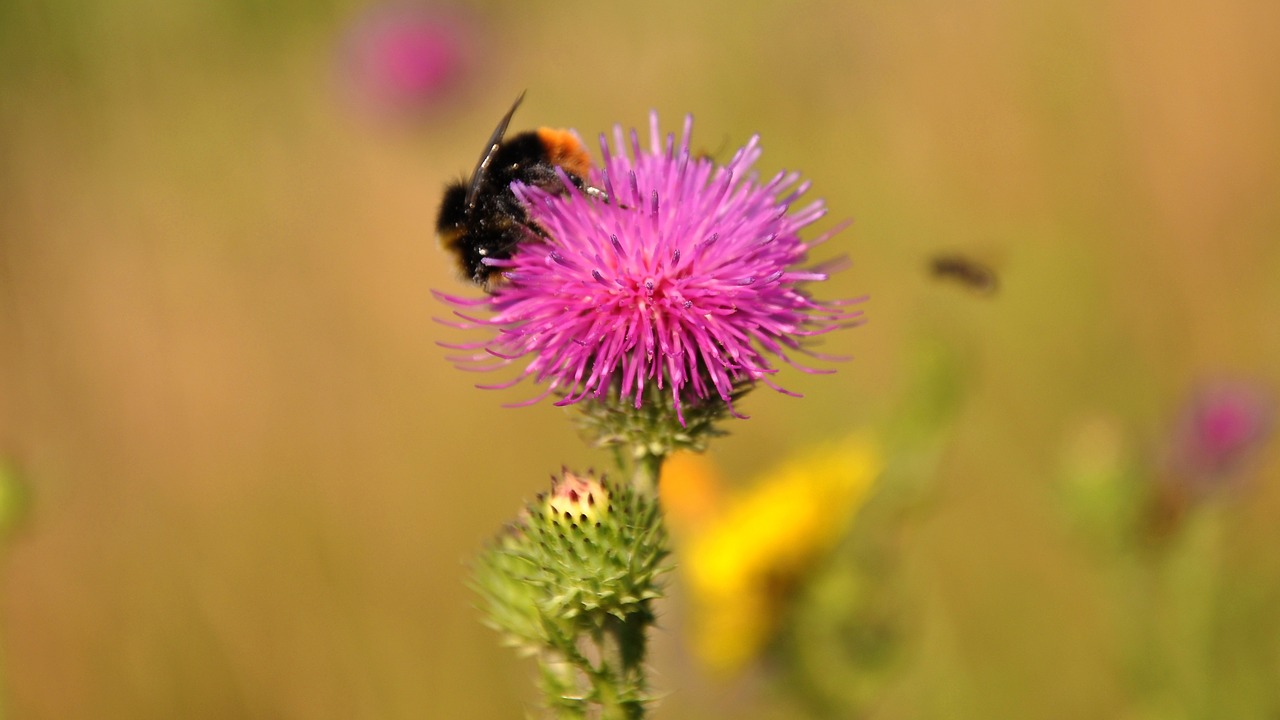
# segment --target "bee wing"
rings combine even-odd
[[[475,199],[485,179],[489,167],[497,150],[500,146],[510,121],[525,96],[523,91],[516,99],[510,109],[498,124],[485,146],[484,150],[476,167],[471,176],[466,196],[466,207],[473,207]]]

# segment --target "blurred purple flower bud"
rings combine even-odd
[[[469,23],[461,16],[438,9],[401,4],[384,4],[371,7],[354,21],[346,33],[340,51],[340,77],[347,95],[362,109],[376,115],[395,117],[415,114],[428,109],[451,93],[460,84],[471,64],[472,33]]]
[[[1204,386],[1194,392],[1176,426],[1169,452],[1169,471],[1194,491],[1208,492],[1230,480],[1265,443],[1269,435],[1273,412],[1272,400],[1262,387],[1244,382],[1215,382]]]

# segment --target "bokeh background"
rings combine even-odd
[[[429,291],[464,292],[432,237],[442,184],[469,170],[494,123],[521,89],[529,92],[513,126],[572,126],[589,139],[616,123],[641,124],[655,107],[670,128],[693,112],[696,143],[724,157],[755,132],[763,137],[762,171],[802,169],[837,219],[855,222],[819,252],[853,264],[817,291],[828,298],[870,294],[867,326],[829,338],[824,350],[855,355],[834,377],[782,376],[804,400],[758,391],[712,455],[727,477],[740,481],[804,445],[881,423],[901,400],[922,347],[946,347],[963,365],[964,401],[947,436],[931,506],[903,539],[903,566],[917,589],[918,645],[871,715],[884,718],[1123,717],[1127,701],[1110,663],[1119,653],[1101,578],[1062,525],[1052,482],[1073,439],[1102,421],[1140,449],[1160,443],[1190,390],[1206,378],[1242,378],[1275,390],[1280,375],[1280,5],[1266,1],[919,0],[894,3],[493,3],[382,6],[349,1],[6,0],[0,15],[0,452],[18,471],[29,501],[4,550],[0,613],[6,698],[12,718],[522,718],[534,700],[529,667],[501,648],[474,610],[464,562],[562,464],[607,466],[607,457],[584,448],[559,408],[502,409],[532,390],[479,391],[435,343],[458,335],[431,320],[447,312]],[[786,716],[785,703],[763,688],[764,669],[727,681],[702,672],[683,647],[679,582],[653,663],[661,718]],[[1248,485],[1230,498],[1221,571],[1260,605],[1280,603],[1280,456],[1264,448]],[[1235,628],[1233,636],[1263,638],[1242,655],[1226,644],[1218,658],[1240,682],[1280,685],[1280,621]],[[1000,273],[999,292],[985,296],[928,276],[930,257],[960,251]]]

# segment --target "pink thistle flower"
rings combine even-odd
[[[432,106],[443,99],[462,83],[472,62],[472,32],[465,16],[429,8],[398,3],[389,3],[372,7],[353,23],[342,43],[339,69],[347,94],[362,108],[373,114],[395,118],[411,116]]]
[[[1256,384],[1221,380],[1199,387],[1184,408],[1176,426],[1167,462],[1174,474],[1203,491],[1222,485],[1238,473],[1266,442],[1272,425],[1273,403],[1267,392]]]
[[[484,387],[509,387],[527,378],[547,386],[531,403],[555,393],[559,406],[612,396],[639,409],[651,387],[668,393],[682,425],[682,404],[717,399],[731,412],[735,389],[757,382],[794,396],[772,381],[776,359],[810,373],[832,372],[799,365],[792,352],[830,360],[806,348],[809,338],[856,323],[862,312],[847,308],[862,299],[824,302],[811,298],[805,286],[827,279],[830,268],[804,267],[809,250],[842,229],[842,225],[807,243],[798,233],[827,213],[821,199],[792,210],[809,186],[796,172],[781,172],[763,183],[751,168],[762,153],[755,136],[723,166],[690,153],[691,117],[686,118],[679,146],[673,135],[661,136],[656,113],[651,116],[649,148],[644,150],[634,129],[627,140],[616,125],[612,150],[602,134],[603,168],[591,171],[589,185],[602,189],[607,200],[588,196],[563,177],[566,192],[557,194],[516,183],[514,193],[546,237],[523,242],[510,260],[485,260],[502,269],[505,281],[482,300],[436,295],[459,310],[482,307],[493,313],[487,319],[456,312],[466,321],[454,327],[496,329],[494,336],[475,344],[447,346],[481,352],[454,360],[466,363],[497,359],[472,370],[523,362],[521,373],[509,383]]]

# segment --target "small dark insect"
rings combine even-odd
[[[511,190],[512,183],[518,181],[558,195],[568,191],[555,169],[560,167],[572,184],[594,196],[601,197],[602,193],[585,183],[591,166],[590,157],[580,140],[570,131],[543,127],[503,140],[508,124],[525,96],[522,92],[493,131],[470,178],[452,183],[446,188],[437,220],[437,236],[442,247],[454,254],[462,276],[489,291],[500,279],[501,269],[485,263],[486,258],[509,259],[520,244],[546,235],[530,218]]]
[[[935,256],[930,263],[930,270],[933,277],[939,280],[949,280],[961,284],[976,293],[984,295],[993,295],[998,290],[998,278],[994,270],[964,256],[953,254]]]

